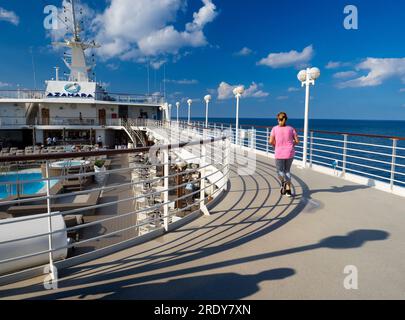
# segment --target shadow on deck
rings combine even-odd
[[[349,264],[368,266],[363,275],[368,278],[389,257],[376,252],[390,246],[391,231],[397,234],[398,230],[392,227],[392,223],[384,224],[375,220],[379,210],[375,196],[391,198],[391,204],[400,203],[403,199],[371,189],[365,186],[350,184],[343,180],[311,172],[296,170],[294,178],[296,197],[290,199],[281,197],[274,166],[270,160],[259,156],[255,176],[240,176],[234,171],[231,177],[230,191],[224,200],[211,209],[211,216],[201,218],[174,232],[165,235],[155,240],[89,263],[60,271],[59,289],[55,291],[44,291],[42,283],[27,281],[0,289],[0,298],[23,299],[171,299],[242,299],[315,298],[319,295],[326,298],[341,298],[374,297],[366,292],[348,293],[343,287],[343,268]],[[359,208],[359,203],[370,208],[368,218]],[[397,263],[394,276],[401,274],[402,263]],[[404,217],[395,212],[395,226]],[[324,283],[330,280],[330,286]],[[371,285],[378,285],[371,281]]]

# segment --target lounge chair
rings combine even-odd
[[[77,209],[90,207],[97,205],[100,197],[101,191],[89,191],[89,194],[84,196],[75,196],[63,198],[59,200],[67,203],[52,203],[51,208],[52,212],[64,212]],[[38,214],[42,214],[47,212],[47,204],[41,204],[39,205],[34,205],[14,206],[8,209],[6,212],[14,217],[28,216]],[[80,214],[83,215],[94,215],[95,209],[91,208],[90,209],[81,211]]]

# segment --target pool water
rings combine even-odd
[[[42,175],[39,171],[39,173],[20,173],[18,174],[14,173],[10,173],[6,175],[0,175],[0,199],[8,198],[6,197],[17,195],[17,185],[12,183],[17,181],[25,181],[42,179]],[[41,181],[37,182],[28,182],[20,185],[20,195],[30,195],[39,193],[40,191],[44,192],[43,188],[44,189],[46,185],[46,181]],[[57,183],[57,180],[51,180],[51,188]],[[2,184],[6,182],[6,184]]]

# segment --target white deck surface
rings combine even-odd
[[[211,212],[213,216],[203,217],[180,229],[157,239],[110,256],[62,271],[58,291],[44,291],[41,278],[0,287],[0,298],[13,299],[31,298],[38,299],[276,299],[405,299],[405,199],[397,196],[309,170],[294,169],[294,183],[297,196],[293,199],[281,197],[273,160],[259,156],[256,175],[243,177],[232,172],[230,193]],[[345,277],[344,268],[352,264],[358,268],[359,290],[346,290],[343,285]]]

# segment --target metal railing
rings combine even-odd
[[[334,132],[311,130],[308,139],[308,165],[312,166],[316,165],[334,170],[337,176],[346,177],[350,174],[386,183],[390,186],[391,190],[396,186],[405,187],[405,137],[400,137],[362,134],[342,132]],[[274,152],[273,147],[269,144],[269,139],[272,127],[252,125],[241,125],[239,131],[240,138],[239,143],[241,146],[252,147],[265,154],[274,156]],[[210,123],[208,129],[226,129],[232,132],[232,143],[236,142],[236,128],[229,124],[219,123]],[[303,161],[303,142],[304,136],[299,134],[301,142],[296,148],[296,159]],[[192,127],[204,128],[206,123],[200,122],[192,122]]]
[[[134,94],[116,93],[96,92],[96,100],[100,101],[104,101],[124,103],[131,103],[152,104],[156,104],[161,105],[164,101],[163,95],[154,95]]]
[[[201,212],[208,214],[207,206],[227,188],[230,167],[230,140],[226,134],[215,132],[206,133],[203,138],[197,139],[181,127],[176,131],[160,122],[156,122],[154,127],[174,132],[170,139],[159,140],[160,145],[134,149],[41,155],[19,156],[0,158],[0,166],[7,162],[7,170],[3,170],[0,186],[15,184],[19,185],[39,183],[41,188],[36,194],[24,195],[12,195],[0,200],[0,210],[8,213],[11,217],[0,221],[0,274],[5,275],[43,265],[58,265],[58,261],[69,262],[81,257],[91,259],[92,255],[106,248],[119,247],[131,240],[139,239],[153,232],[166,232],[177,226],[181,221]],[[24,174],[31,174],[35,171],[40,177],[22,178]],[[108,165],[102,170],[95,170],[94,165]],[[25,223],[30,223],[31,228],[21,228]],[[13,174],[18,174],[20,178],[14,179]],[[3,177],[9,177],[9,181],[5,181]],[[52,274],[55,268],[49,269]]]
[[[119,118],[110,118],[88,117],[58,117],[60,116],[46,118],[36,117],[33,119],[28,119],[25,117],[8,117],[2,116],[0,119],[0,126],[16,127],[23,126],[31,126],[35,125],[40,126],[85,126],[83,127],[92,126],[122,126],[123,119]]]
[[[163,103],[164,99],[163,95],[153,95],[121,93],[109,93],[102,91],[98,91],[94,94],[96,95],[94,100],[107,102],[130,103],[155,104],[159,105]],[[22,89],[20,90],[0,90],[0,99],[18,99],[35,100],[39,100],[46,99],[47,95],[45,91],[41,90],[30,90]]]
[[[45,92],[41,90],[26,90],[20,89],[22,90],[0,90],[0,100],[3,99],[44,99],[45,97]]]

